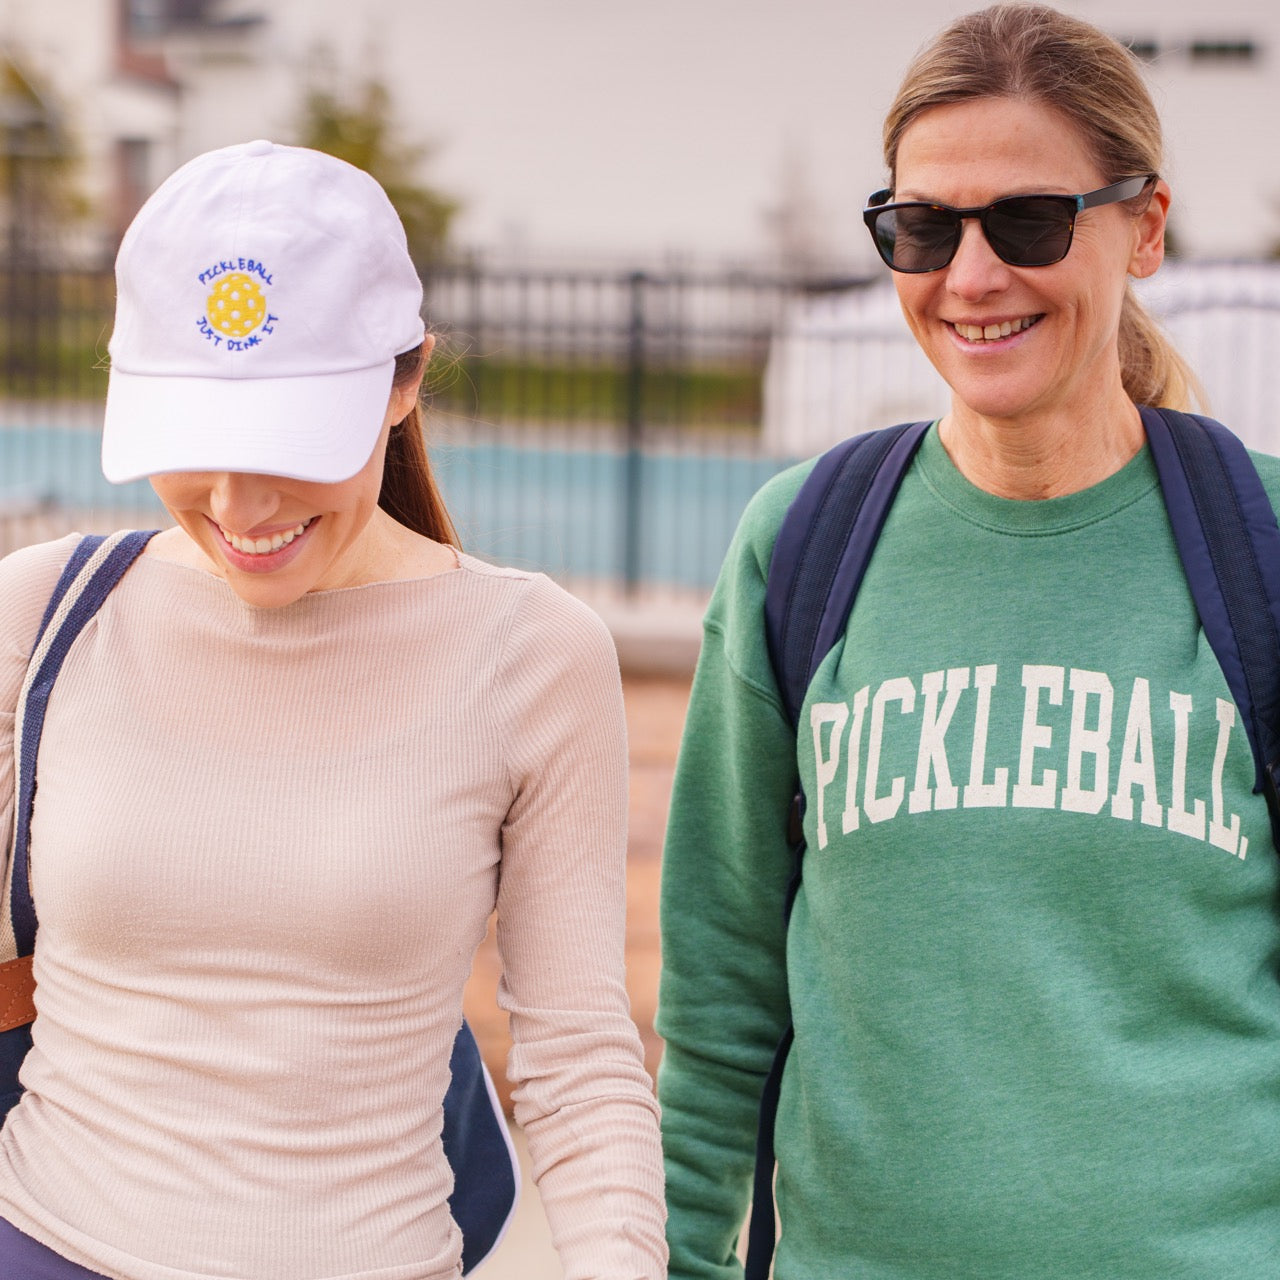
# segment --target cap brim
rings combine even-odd
[[[385,418],[395,366],[393,358],[376,367],[332,374],[275,378],[212,378],[129,374],[114,366],[110,373],[104,424],[102,467],[107,480],[119,484],[151,475],[179,471],[228,471],[270,474],[330,484],[353,477],[368,462]]]

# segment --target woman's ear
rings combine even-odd
[[[1134,222],[1135,240],[1128,270],[1129,274],[1137,278],[1145,278],[1153,274],[1163,261],[1164,253],[1164,239],[1171,196],[1170,189],[1164,179],[1159,179],[1155,184],[1145,209]]]
[[[422,344],[422,355],[415,378],[394,384],[391,391],[387,414],[387,421],[392,424],[401,422],[418,402],[421,392],[421,387],[427,364],[435,344],[435,336],[429,333],[424,336]]]

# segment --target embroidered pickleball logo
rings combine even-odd
[[[198,275],[199,283],[207,288],[204,313],[197,322],[200,333],[216,347],[229,352],[247,351],[261,345],[265,337],[273,333],[278,317],[270,312],[269,292],[274,282],[272,274],[260,260],[237,257],[218,261]]]
[[[230,339],[242,339],[261,326],[268,314],[263,289],[252,279],[243,273],[234,273],[219,281],[207,299],[207,317],[212,327]]]

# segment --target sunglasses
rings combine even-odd
[[[1048,266],[1065,259],[1071,245],[1076,216],[1083,210],[1132,199],[1157,180],[1154,174],[1131,177],[1087,193],[1075,195],[1041,194],[1004,197],[980,207],[958,208],[923,201],[889,202],[891,191],[887,189],[872,194],[862,214],[881,258],[893,270],[905,273],[927,273],[949,266],[960,244],[964,219],[977,218],[990,247],[1004,262],[1017,267]]]

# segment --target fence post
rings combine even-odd
[[[629,308],[626,401],[623,512],[623,577],[626,596],[634,596],[640,581],[640,556],[644,411],[644,390],[646,351],[645,318],[645,292],[648,281],[645,271],[634,271],[629,276]]]

